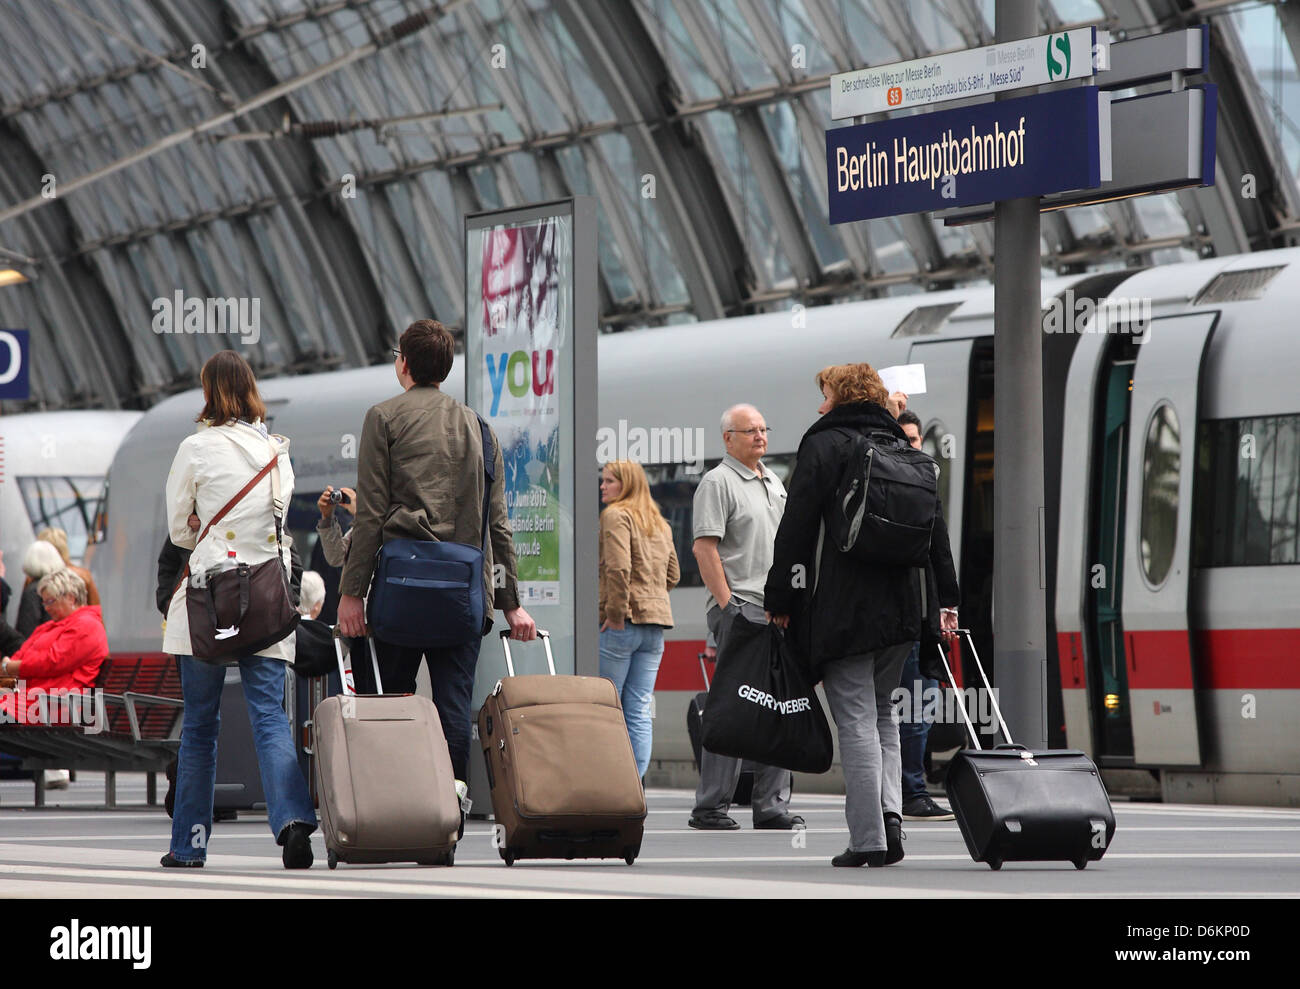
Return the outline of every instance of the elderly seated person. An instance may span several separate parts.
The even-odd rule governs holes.
[[[42,578],[37,586],[42,604],[51,617],[49,621],[38,626],[15,654],[0,660],[0,677],[15,678],[17,688],[28,695],[17,699],[14,688],[6,689],[0,697],[0,714],[7,720],[39,721],[40,695],[30,696],[37,688],[47,695],[53,691],[91,689],[103,661],[109,652],[100,606],[87,606],[87,591],[84,582],[71,570],[62,568]],[[16,715],[18,701],[25,705],[22,716]]]

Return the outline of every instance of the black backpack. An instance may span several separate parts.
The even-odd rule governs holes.
[[[938,467],[928,455],[889,433],[874,432],[867,436],[846,430],[852,441],[850,457],[827,515],[826,536],[839,551],[864,562],[901,566],[925,566],[928,562],[931,533],[938,503],[937,481]]]

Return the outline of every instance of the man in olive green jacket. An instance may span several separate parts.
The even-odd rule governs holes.
[[[481,433],[476,413],[439,389],[453,365],[453,341],[449,332],[437,321],[419,319],[402,334],[394,368],[404,393],[372,407],[366,414],[358,456],[357,509],[348,556],[340,582],[338,624],[344,636],[364,635],[364,602],[374,570],[376,553],[385,540],[401,538],[447,541],[480,546],[485,477]],[[471,730],[471,700],[480,641],[477,637],[463,646],[426,650],[398,645],[374,639],[385,693],[414,693],[421,658],[428,663],[435,705],[439,712],[457,779],[466,780]],[[529,640],[535,637],[535,623],[518,602],[513,536],[507,516],[502,451],[493,434],[495,476],[490,499],[489,537],[484,563],[485,598],[503,611],[514,639]]]

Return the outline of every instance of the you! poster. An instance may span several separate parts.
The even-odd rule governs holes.
[[[571,319],[569,295],[561,289],[562,270],[571,260],[571,219],[552,217],[530,223],[482,231],[480,306],[471,306],[468,318],[479,320],[483,336],[483,359],[479,369],[485,416],[502,444],[508,511],[514,535],[520,601],[523,606],[560,603],[561,447],[560,398],[568,383],[560,377],[561,334]]]

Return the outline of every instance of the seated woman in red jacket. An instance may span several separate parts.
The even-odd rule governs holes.
[[[24,724],[40,721],[41,694],[33,694],[38,688],[45,695],[61,690],[92,689],[101,664],[108,655],[108,644],[99,606],[87,606],[87,589],[80,577],[70,570],[61,569],[42,578],[37,590],[51,620],[38,626],[13,656],[0,659],[0,677],[13,677],[28,696],[22,698],[24,715],[20,719],[16,714],[14,689],[5,690],[0,698],[0,715],[6,721],[22,720]],[[46,711],[59,711],[61,706],[46,703]]]

